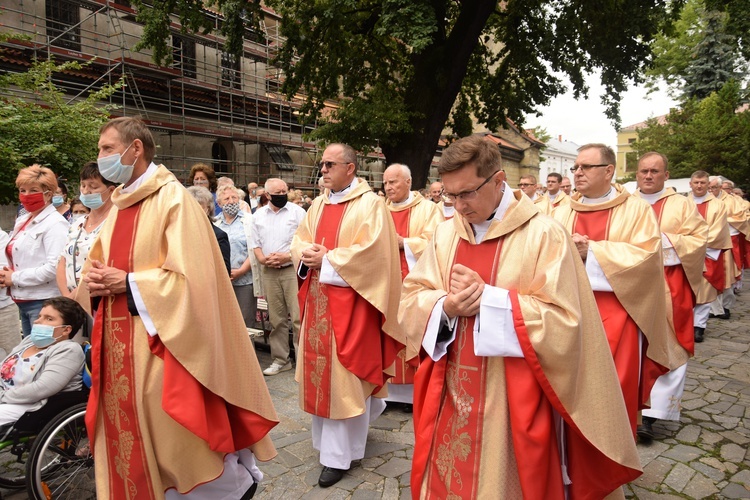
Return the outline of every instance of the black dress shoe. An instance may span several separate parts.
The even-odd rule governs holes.
[[[324,466],[319,477],[319,481],[318,482],[319,486],[324,488],[329,487],[335,484],[341,480],[344,474],[348,469],[340,469]]]
[[[701,343],[704,341],[704,337],[705,329],[700,327],[694,327],[694,341],[697,343]]]
[[[654,434],[652,426],[656,419],[649,417],[643,417],[642,425],[638,426],[637,430],[637,434],[641,442],[645,444],[651,443],[654,438]]]
[[[241,498],[241,500],[248,500],[252,498],[253,498],[254,494],[255,494],[258,487],[258,483],[254,482],[252,486],[245,492]]]

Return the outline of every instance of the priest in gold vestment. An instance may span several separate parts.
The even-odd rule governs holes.
[[[586,268],[616,366],[632,429],[635,436],[638,410],[646,407],[653,384],[660,375],[685,364],[688,358],[686,351],[680,346],[668,324],[665,279],[653,279],[664,275],[661,246],[661,237],[656,217],[648,203],[629,194],[622,186],[611,183],[614,173],[615,156],[610,147],[599,144],[589,144],[581,147],[575,163],[572,169],[577,193],[571,197],[571,204],[555,208],[554,218],[561,222],[572,235]]]
[[[667,288],[667,318],[670,329],[680,344],[690,356],[694,355],[694,336],[693,311],[696,296],[702,284],[708,232],[708,224],[700,215],[694,203],[664,185],[669,176],[668,159],[658,152],[647,152],[639,160],[636,175],[638,188],[634,194],[650,204],[657,218],[661,235],[664,272]],[[679,421],[687,369],[687,363],[657,378],[651,391],[650,408],[642,410],[643,425],[638,428],[638,436],[646,442],[654,438],[652,425],[658,419]]]
[[[393,219],[398,237],[401,275],[402,280],[414,266],[426,247],[436,227],[444,218],[438,206],[422,197],[418,191],[411,191],[411,171],[406,165],[392,164],[383,173],[383,181],[386,197],[386,205]],[[387,402],[404,403],[406,412],[410,411],[413,400],[413,382],[418,364],[418,358],[405,359],[406,350],[402,348],[397,357],[394,377],[389,381]]]
[[[552,211],[552,208],[549,197],[537,193],[537,181],[535,176],[531,175],[525,175],[520,178],[518,186],[520,190],[530,198],[534,204],[540,211],[542,213],[546,215],[550,215]]]
[[[356,178],[356,152],[345,144],[331,144],[324,151],[321,164],[325,193],[315,199],[292,239],[291,252],[303,283],[299,292],[301,323],[296,378],[299,383],[300,408],[312,415],[312,445],[320,451],[320,463],[324,466],[317,484],[327,488],[339,481],[350,467],[352,461],[363,458],[369,424],[386,408],[381,391],[392,371],[396,355],[405,343],[398,327],[397,316],[401,280],[397,237],[392,219],[382,200],[372,192],[367,183]],[[407,346],[406,359],[416,356],[416,348]]]
[[[553,172],[547,175],[547,191],[544,195],[548,198],[552,211],[559,205],[565,205],[570,203],[570,197],[566,192],[561,189],[561,184],[563,179],[562,175],[556,172]]]
[[[277,454],[267,434],[278,421],[223,264],[222,256],[205,213],[169,170],[152,162],[155,148],[152,135],[140,119],[125,117],[112,120],[102,127],[99,142],[99,169],[102,177],[121,184],[112,195],[114,207],[90,252],[77,299],[86,307],[99,300],[92,337],[92,388],[85,417],[96,463],[97,498],[105,499],[178,498],[190,492],[190,498],[244,499],[253,493],[261,476],[254,459],[269,460]]]
[[[690,182],[691,192],[688,197],[695,203],[700,215],[705,219],[709,227],[703,277],[700,287],[696,295],[696,305],[694,309],[694,339],[697,344],[703,342],[712,303],[717,297],[723,293],[727,285],[724,253],[732,251],[732,242],[729,231],[725,205],[713,196],[709,191],[709,173],[700,170],[692,173]]]
[[[415,380],[414,411],[415,443],[411,482],[412,498],[602,498],[608,495],[623,497],[621,485],[640,476],[640,467],[614,365],[583,266],[566,231],[550,218],[541,214],[526,196],[509,188],[501,168],[501,156],[497,146],[474,135],[457,141],[445,150],[438,169],[448,197],[455,200],[457,216],[438,227],[421,258],[404,282],[399,320],[410,342],[422,345],[423,358]]]

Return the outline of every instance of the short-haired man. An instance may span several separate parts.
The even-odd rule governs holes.
[[[621,186],[612,182],[615,170],[615,155],[611,148],[602,144],[587,144],[580,148],[572,171],[577,192],[571,199],[571,203],[557,208],[553,214],[571,233],[590,280],[616,366],[632,429],[635,437],[638,410],[643,408],[656,378],[670,369],[675,369],[687,362],[687,354],[677,342],[667,323],[665,279],[653,279],[664,274],[661,247],[661,236],[656,216],[648,203],[631,195]],[[641,356],[642,333],[648,344]]]
[[[405,342],[397,323],[400,283],[398,244],[393,221],[380,197],[356,177],[357,154],[349,145],[330,144],[322,154],[321,169],[326,191],[314,200],[293,239],[291,251],[303,283],[300,290],[301,326],[296,377],[299,384],[300,407],[312,416],[312,445],[320,451],[320,463],[324,466],[317,483],[323,488],[337,483],[354,460],[363,459],[369,423],[383,411],[385,405],[379,393],[392,373],[386,374]],[[414,357],[418,351],[413,347],[407,351],[406,360]]]
[[[546,215],[551,215],[552,209],[549,199],[545,196],[540,195],[537,190],[537,186],[536,177],[530,174],[528,175],[521,176],[518,185],[519,189],[531,199],[536,207],[540,210],[540,212]]]
[[[399,252],[402,280],[408,274],[424,251],[436,227],[444,218],[437,205],[428,201],[415,191],[411,191],[411,172],[407,165],[393,164],[386,169],[383,176],[383,181],[386,197],[386,205],[393,219],[399,243]],[[418,363],[418,358],[406,360],[404,348],[396,359],[395,374],[388,384],[388,402],[404,403],[406,411],[410,411],[413,400],[413,389],[414,377]]]
[[[584,269],[565,230],[537,210],[527,197],[506,184],[498,146],[475,135],[456,141],[444,151],[438,168],[448,197],[454,199],[457,214],[451,223],[440,224],[422,257],[405,280],[398,318],[411,342],[420,345],[426,354],[419,368],[415,388],[415,442],[411,479],[412,488],[423,498],[523,498],[603,497],[641,473],[611,357]],[[557,421],[568,444],[558,448]]]
[[[435,203],[439,203],[444,200],[442,198],[443,187],[442,182],[437,181],[430,184],[429,191],[429,196],[431,200]]]
[[[740,202],[731,192],[734,184],[730,181],[722,181],[721,177],[711,176],[709,180],[709,189],[714,196],[725,205],[730,235],[732,242],[732,251],[724,253],[726,278],[725,290],[711,305],[711,312],[709,317],[716,317],[722,319],[729,319],[735,300],[734,288],[742,280],[743,258],[743,241],[750,232],[750,228],[744,207]]]
[[[258,187],[258,184],[254,182],[250,182],[247,186],[248,187],[247,198],[247,202],[251,208],[251,212],[254,213],[257,208],[258,204],[258,198],[256,194],[256,191]]]
[[[548,198],[552,211],[558,206],[562,204],[569,204],[571,198],[565,192],[561,190],[562,175],[555,172],[553,172],[547,175],[547,190],[546,197]]]
[[[252,456],[265,461],[276,455],[268,434],[277,419],[214,236],[205,213],[170,171],[153,163],[155,148],[153,137],[141,120],[129,116],[108,121],[100,130],[98,167],[103,178],[123,184],[112,193],[113,208],[91,250],[77,298],[87,307],[90,297],[100,297],[92,338],[92,386],[86,413],[87,432],[96,451],[97,498],[164,498],[178,498],[189,491],[190,497],[246,499],[253,492],[255,480],[261,477]]]
[[[572,187],[571,180],[566,176],[564,176],[561,181],[560,183],[560,187],[561,191],[562,191],[569,196],[570,196],[572,191]]]
[[[639,159],[636,174],[638,188],[635,194],[649,203],[656,214],[661,234],[664,273],[671,300],[671,312],[667,317],[671,333],[690,356],[694,355],[694,338],[693,307],[702,282],[708,229],[706,221],[700,215],[694,203],[685,197],[678,195],[672,188],[664,187],[669,176],[667,157],[657,152],[647,152]],[[638,437],[647,442],[654,437],[652,425],[658,419],[679,421],[687,367],[687,363],[657,378],[651,393],[650,408],[643,410],[643,425],[638,428]]]
[[[267,304],[271,331],[268,338],[273,362],[265,371],[263,375],[272,376],[291,369],[289,341],[289,320],[291,316],[293,331],[293,342],[296,350],[300,327],[297,279],[290,250],[291,241],[299,225],[305,216],[305,210],[293,203],[288,202],[288,185],[280,178],[270,178],[265,183],[266,196],[271,200],[266,206],[257,208],[252,220],[252,237],[251,248],[261,267],[263,287]]]
[[[688,197],[696,204],[698,212],[706,221],[709,227],[703,277],[700,288],[696,294],[696,305],[694,309],[694,339],[696,343],[703,342],[712,302],[723,293],[726,287],[731,287],[731,283],[727,284],[728,277],[726,273],[724,253],[731,253],[732,245],[727,218],[725,204],[716,199],[713,194],[709,192],[709,173],[700,170],[693,173],[690,180],[691,192]]]

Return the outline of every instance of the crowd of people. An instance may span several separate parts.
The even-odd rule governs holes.
[[[329,144],[320,158],[320,195],[311,199],[279,178],[248,184],[246,193],[204,163],[192,166],[185,187],[165,166],[154,163],[155,145],[150,131],[138,118],[114,118],[100,129],[99,158],[80,169],[79,196],[72,200],[51,169],[35,164],[20,171],[16,183],[23,208],[10,235],[0,231],[0,347],[6,354],[0,373],[0,425],[40,407],[54,392],[79,392],[84,358],[73,337],[81,330],[90,339],[92,384],[85,421],[94,448],[99,498],[251,498],[263,476],[257,463],[276,456],[269,432],[279,421],[263,378],[296,368],[300,407],[311,416],[312,444],[319,452],[321,488],[336,484],[365,453],[369,425],[391,404],[413,411],[415,440],[411,477],[413,498],[463,497],[604,498],[641,474],[635,439],[649,443],[656,420],[679,420],[688,360],[705,336],[709,316],[728,320],[750,258],[749,204],[729,181],[698,171],[692,174],[688,197],[667,188],[668,158],[654,151],[640,156],[633,195],[614,182],[615,153],[603,144],[582,145],[569,177],[551,173],[543,191],[532,174],[520,177],[516,191],[507,184],[498,147],[478,136],[458,140],[445,149],[437,169],[441,179],[421,191],[413,189],[410,167],[396,163],[385,169],[380,193],[357,175],[357,152],[346,144]],[[257,297],[267,300],[272,364],[261,370],[248,332],[258,327]]]

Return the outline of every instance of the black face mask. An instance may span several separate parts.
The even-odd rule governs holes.
[[[288,198],[286,194],[281,194],[279,195],[270,195],[271,200],[270,200],[273,205],[278,208],[283,208],[286,204],[288,200]]]

